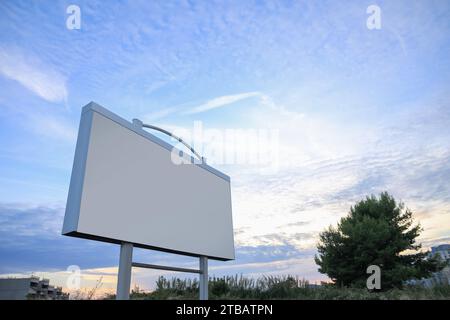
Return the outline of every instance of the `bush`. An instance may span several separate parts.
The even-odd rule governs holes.
[[[311,300],[400,300],[435,299],[450,299],[450,285],[444,285],[427,288],[415,286],[407,286],[401,289],[393,289],[381,292],[371,292],[366,289],[345,287],[340,287],[332,284],[310,285],[306,280],[291,276],[265,276],[255,279],[237,275],[218,278],[210,278],[209,285],[209,299],[288,299]],[[199,285],[197,280],[173,278],[169,280],[161,276],[157,281],[155,290],[149,293],[135,292],[131,293],[131,299],[198,299],[199,293]]]

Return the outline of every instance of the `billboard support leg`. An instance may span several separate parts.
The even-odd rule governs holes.
[[[199,286],[200,296],[200,300],[208,300],[208,258],[204,256],[200,256],[200,279]]]
[[[121,244],[120,251],[120,257],[118,274],[117,289],[116,300],[129,300],[129,295],[131,280],[132,261],[133,245],[130,243],[125,243],[125,242]]]

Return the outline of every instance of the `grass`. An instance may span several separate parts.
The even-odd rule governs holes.
[[[450,285],[436,286],[432,288],[416,287],[411,286],[379,292],[370,292],[366,289],[356,288],[341,288],[331,284],[324,284],[320,286],[311,286],[307,281],[291,276],[265,276],[255,279],[237,275],[219,278],[210,278],[209,285],[209,299],[289,299],[312,300],[407,300],[440,299],[450,300]],[[148,294],[138,291],[132,291],[131,299],[198,299],[198,280],[174,278],[168,279],[161,277],[156,281],[156,289]],[[109,296],[105,298],[114,298],[114,296]]]

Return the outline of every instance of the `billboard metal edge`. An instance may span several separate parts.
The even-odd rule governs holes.
[[[88,147],[90,136],[93,116],[93,112],[86,110],[81,116],[73,164],[66,206],[64,223],[63,226],[62,234],[66,234],[77,229],[82,195],[82,189],[85,175]],[[71,217],[70,221],[65,217]],[[68,210],[74,211],[69,213]]]

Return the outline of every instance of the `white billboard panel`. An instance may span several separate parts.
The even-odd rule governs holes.
[[[115,243],[129,242],[138,247],[153,249],[196,256],[206,256],[213,259],[226,260],[234,259],[234,249],[230,181],[228,176],[205,164],[175,164],[171,159],[172,146],[155,136],[125,120],[92,102],[83,108],[63,228],[64,235],[86,238]]]

